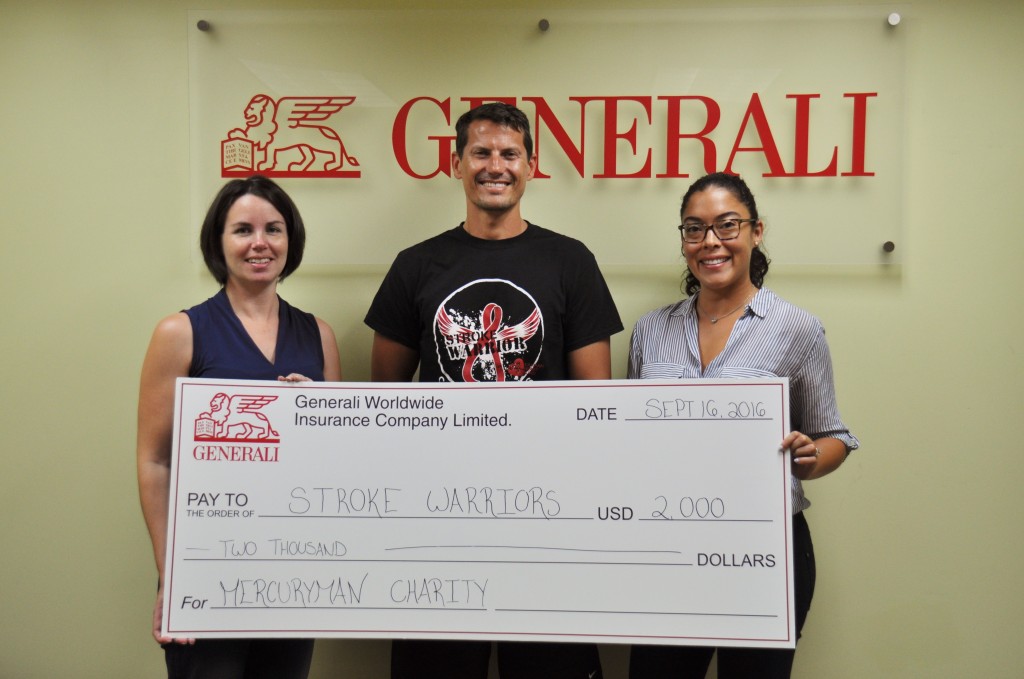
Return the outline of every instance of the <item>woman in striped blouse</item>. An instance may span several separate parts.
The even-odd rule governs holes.
[[[630,343],[628,378],[639,379],[788,377],[790,381],[790,411],[793,430],[780,444],[792,457],[794,587],[798,637],[814,591],[815,567],[810,534],[802,512],[810,504],[803,495],[801,481],[818,478],[834,471],[859,444],[840,419],[835,398],[831,360],[822,325],[816,318],[776,296],[762,285],[770,263],[761,248],[764,232],[753,195],[742,178],[718,172],[698,179],[685,194],[681,207],[682,252],[687,263],[686,299],[650,312],[637,322]],[[635,646],[631,652],[630,679],[703,679],[716,648],[699,647]],[[719,648],[718,679],[790,677],[794,651],[782,649]]]

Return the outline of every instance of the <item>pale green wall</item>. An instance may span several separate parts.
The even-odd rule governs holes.
[[[1020,220],[1024,141],[1018,122],[1024,109],[1024,2],[920,1],[906,12],[907,108],[906,220],[902,270],[841,276],[819,272],[788,272],[768,278],[774,289],[824,320],[834,355],[842,412],[865,444],[839,473],[808,488],[815,505],[809,512],[819,557],[819,586],[796,666],[796,677],[1017,677],[1024,671],[1022,507],[1017,485],[1024,479],[1020,385],[1024,360]],[[0,10],[0,240],[4,382],[0,413],[0,677],[159,677],[163,660],[147,631],[156,577],[135,491],[134,426],[137,378],[148,336],[159,317],[205,298],[214,288],[190,261],[190,245],[181,239],[189,211],[186,10],[185,0],[62,2],[1,0]],[[366,380],[369,334],[360,321],[380,276],[303,275],[300,271],[283,289],[289,300],[326,318],[337,330],[347,379]],[[312,676],[384,677],[387,643],[322,642]],[[634,278],[612,272],[610,283],[626,323],[678,295],[674,277]],[[608,679],[624,678],[623,649],[607,648]],[[197,4],[218,8],[281,7],[282,3],[213,0]],[[479,6],[477,2],[409,0],[385,7]],[[627,333],[615,339],[616,376],[623,376]],[[650,7],[700,6],[699,0],[646,0]],[[594,7],[562,0],[528,3],[538,8]],[[372,7],[340,0],[302,5],[335,8]],[[600,6],[625,9],[633,3],[622,0]],[[456,215],[437,215],[441,226]]]

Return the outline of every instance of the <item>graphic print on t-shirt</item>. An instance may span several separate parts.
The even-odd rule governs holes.
[[[508,281],[497,279],[481,279],[464,285],[442,302],[435,313],[434,334],[440,370],[450,382],[528,381],[539,366],[544,336],[543,319],[539,306],[529,293]]]

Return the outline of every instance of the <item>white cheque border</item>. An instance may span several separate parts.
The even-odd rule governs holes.
[[[324,383],[297,386],[271,382],[182,379],[177,383],[163,629],[175,637],[296,637],[516,639],[794,648],[789,457],[777,449],[789,426],[788,380],[598,381],[471,385]]]

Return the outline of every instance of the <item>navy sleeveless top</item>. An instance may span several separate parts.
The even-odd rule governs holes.
[[[299,373],[315,381],[323,381],[324,355],[318,326],[314,316],[295,308],[279,298],[279,324],[274,363],[269,362],[249,335],[231,307],[225,292],[222,288],[218,294],[204,302],[185,311],[191,322],[193,334],[193,354],[189,377],[255,380],[275,380],[290,373]]]

